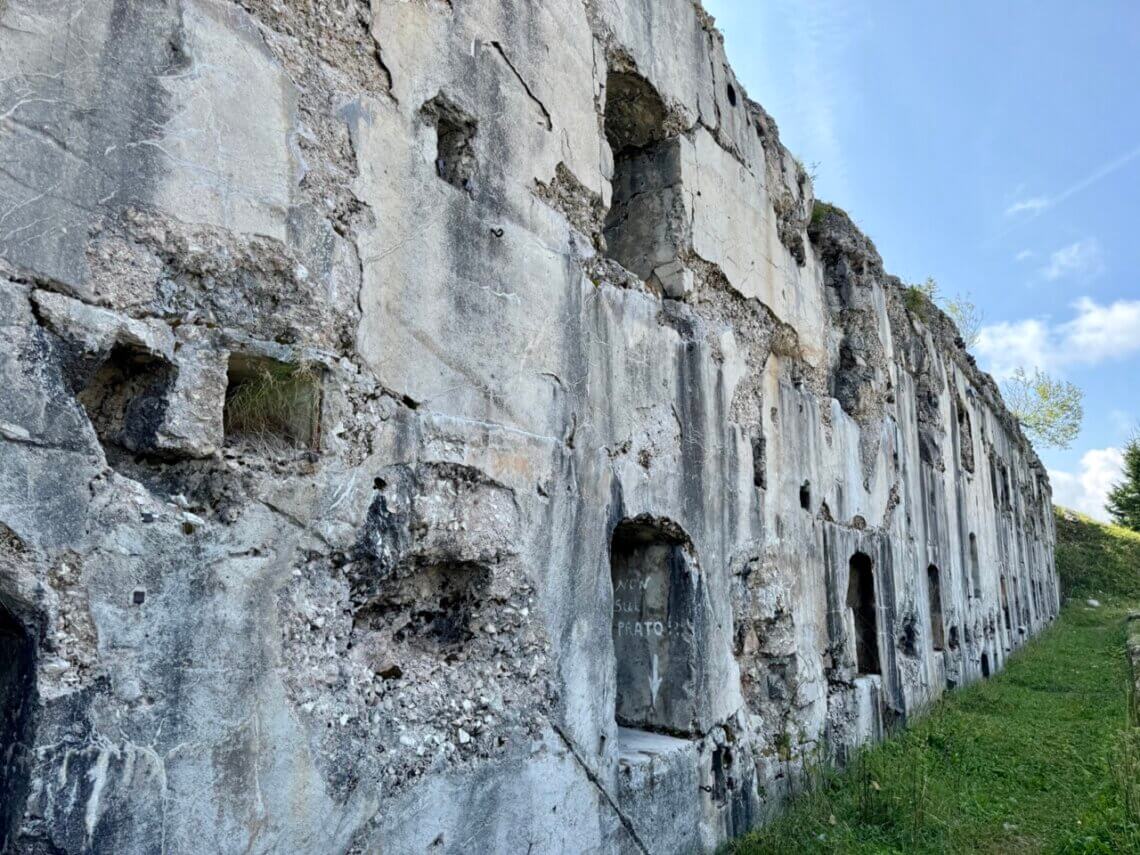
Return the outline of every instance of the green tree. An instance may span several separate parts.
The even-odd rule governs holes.
[[[924,321],[927,321],[927,304],[937,304],[940,289],[934,277],[927,277],[926,282],[907,285],[904,291],[904,303],[907,309]]]
[[[983,322],[984,316],[969,294],[960,294],[945,300],[943,307],[945,312],[955,323],[966,348],[971,349],[977,343]]]
[[[947,298],[943,297],[939,284],[933,277],[927,277],[925,282],[908,285],[904,293],[904,300],[907,308],[923,320],[927,320],[927,302],[940,307],[955,323],[967,349],[972,348],[977,342],[984,318],[983,314],[969,294],[960,294]]]
[[[1007,406],[1019,421],[1027,435],[1045,445],[1060,448],[1068,448],[1079,432],[1083,416],[1083,391],[1073,383],[1054,379],[1038,368],[1031,375],[1020,367],[1003,385],[1003,392]]]
[[[1116,485],[1109,491],[1106,507],[1112,517],[1120,525],[1136,531],[1140,531],[1140,434],[1130,440],[1124,449],[1124,480]]]

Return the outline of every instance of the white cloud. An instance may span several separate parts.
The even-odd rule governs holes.
[[[1053,490],[1053,503],[1082,512],[1102,521],[1108,521],[1109,517],[1105,508],[1106,497],[1109,490],[1121,477],[1123,470],[1123,454],[1119,448],[1110,447],[1102,449],[1093,449],[1086,452],[1080,460],[1080,472],[1072,473],[1059,470],[1050,470],[1049,475]]]
[[[1101,165],[1089,174],[1055,195],[1051,196],[1037,196],[1016,201],[1007,207],[1005,215],[1010,218],[1024,213],[1034,216],[1065,201],[1072,196],[1099,182],[1140,157],[1140,145]]]
[[[1065,356],[1071,361],[1094,364],[1115,356],[1130,354],[1140,349],[1140,300],[1128,301],[1117,301],[1107,306],[1101,306],[1088,297],[1082,297],[1074,304],[1078,315],[1062,327]]]
[[[1017,253],[1015,257],[1015,261],[1020,262],[1026,261],[1034,257],[1035,253],[1027,248]]]
[[[1008,218],[1023,213],[1037,214],[1048,208],[1052,203],[1045,197],[1038,196],[1016,201],[1007,207],[1005,214]]]
[[[986,363],[989,370],[998,378],[1008,377],[1019,367],[1048,369],[1054,356],[1050,343],[1054,333],[1046,320],[1029,319],[1015,322],[1004,322],[982,326],[973,349]]]
[[[1056,325],[1047,317],[986,325],[981,329],[974,349],[991,373],[1000,379],[1009,376],[1017,368],[1055,370],[1072,365],[1092,365],[1114,359],[1124,358],[1140,352],[1140,300],[1120,300],[1104,306],[1085,296],[1073,303],[1075,314],[1071,320]]]
[[[1088,280],[1104,271],[1104,263],[1100,243],[1094,238],[1087,238],[1068,245],[1052,253],[1048,265],[1042,269],[1041,273],[1047,280],[1054,281],[1063,277],[1071,276],[1084,280]]]

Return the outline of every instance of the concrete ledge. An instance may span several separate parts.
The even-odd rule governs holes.
[[[621,808],[630,819],[642,840],[658,841],[664,851],[691,852],[700,850],[700,811],[697,743],[652,732],[618,727],[618,797]]]

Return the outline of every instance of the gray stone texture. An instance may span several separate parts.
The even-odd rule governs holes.
[[[815,204],[809,179],[733,75],[711,20],[692,0],[328,0],[6,0],[0,6],[0,585],[0,850],[25,853],[706,852],[777,812],[809,763],[840,762],[944,693],[992,672],[1058,611],[1049,481],[1036,455],[941,311],[909,311],[871,243],[840,210]],[[848,577],[869,560],[871,591]]]

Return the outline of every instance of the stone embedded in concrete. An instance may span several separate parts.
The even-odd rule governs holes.
[[[1058,611],[1048,477],[992,383],[959,345],[957,329],[936,309],[912,313],[874,248],[840,209],[814,204],[811,185],[766,114],[736,81],[710,17],[688,0],[373,2],[286,8],[266,0],[131,3],[10,0],[0,13],[0,54],[18,58],[0,84],[0,659],[0,848],[37,852],[708,851],[778,812],[819,759],[841,762],[954,687],[985,678]]]

